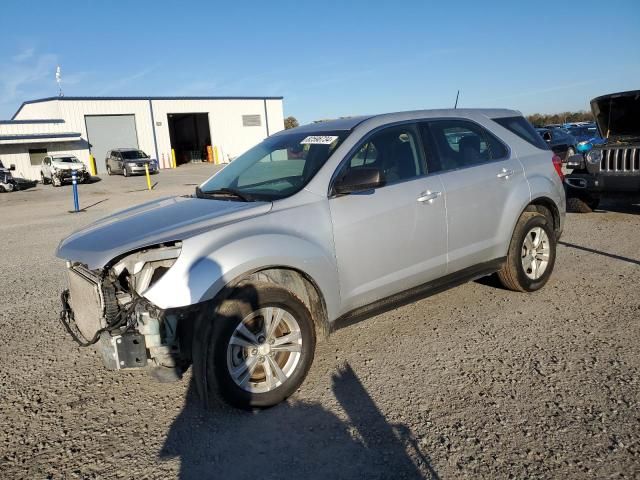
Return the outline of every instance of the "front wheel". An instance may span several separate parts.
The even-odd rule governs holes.
[[[509,248],[506,264],[498,273],[498,277],[503,286],[511,290],[523,292],[533,292],[543,287],[547,282],[552,272],[555,263],[556,251],[556,237],[547,217],[537,212],[523,212],[516,225]]]
[[[295,392],[305,378],[313,360],[316,342],[314,323],[306,306],[286,289],[267,283],[255,283],[239,286],[229,299],[225,300],[216,311],[212,310],[200,318],[195,334],[193,351],[194,373],[199,392],[207,404],[211,396],[218,392],[227,403],[240,408],[269,407],[279,403]]]
[[[129,173],[126,167],[124,167],[123,170],[123,175],[124,177],[128,177],[129,175]]]
[[[107,174],[109,176],[111,176],[112,175],[112,171],[110,166],[108,164],[106,168]]]
[[[54,188],[55,187],[60,187],[62,184],[62,182],[59,177],[55,176],[52,176],[51,182]]]

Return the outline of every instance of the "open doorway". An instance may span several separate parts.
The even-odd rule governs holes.
[[[175,151],[177,165],[193,162],[208,161],[207,147],[211,145],[211,136],[209,124],[208,113],[181,113],[179,114],[168,114],[168,122],[171,146]]]

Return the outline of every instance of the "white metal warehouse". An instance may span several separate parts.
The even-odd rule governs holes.
[[[157,160],[161,168],[171,167],[171,150],[175,150],[177,165],[189,162],[207,160],[214,148],[224,162],[232,159],[268,136],[284,128],[283,97],[52,97],[23,102],[11,121],[0,121],[0,159],[5,165],[14,164],[16,176],[35,180],[39,179],[41,159],[48,154],[72,154],[88,165],[90,153],[96,160],[98,173],[106,172],[105,157],[108,150],[118,148],[137,147]]]

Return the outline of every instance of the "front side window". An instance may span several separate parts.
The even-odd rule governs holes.
[[[417,133],[412,125],[404,126],[391,127],[374,134],[359,147],[347,165],[346,169],[367,168],[378,168],[383,174],[387,185],[411,179],[423,175],[424,171],[421,159]],[[347,174],[345,169],[342,175]]]
[[[275,200],[287,197],[302,189],[313,177],[350,132],[346,131],[337,131],[308,133],[298,133],[293,132],[276,135],[268,138],[234,160],[199,187],[197,194],[202,197],[214,196],[245,200]]]
[[[509,155],[505,146],[483,127],[472,122],[461,120],[439,120],[427,122],[438,154],[439,165],[429,166],[430,171],[464,168],[505,158]]]

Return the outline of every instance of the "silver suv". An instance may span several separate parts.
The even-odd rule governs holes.
[[[537,291],[547,282],[555,264],[556,244],[564,224],[565,204],[560,162],[520,113],[508,110],[431,110],[351,118],[313,124],[276,133],[242,155],[197,188],[194,195],[162,199],[122,211],[93,224],[62,241],[56,255],[68,260],[69,290],[62,293],[64,321],[68,331],[83,345],[96,344],[109,369],[148,367],[160,378],[177,376],[191,363],[197,388],[205,400],[218,393],[229,403],[243,408],[271,406],[283,400],[299,387],[312,363],[316,340],[351,322],[472,279],[495,273],[506,288],[523,292]]]

